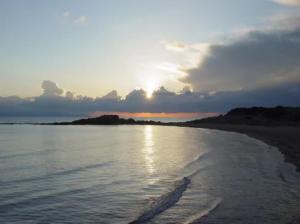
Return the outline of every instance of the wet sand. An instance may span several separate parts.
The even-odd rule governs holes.
[[[282,126],[259,126],[241,125],[219,124],[187,124],[181,126],[185,126],[199,128],[213,129],[241,133],[257,139],[262,141],[279,149],[281,153],[285,156],[286,161],[291,163],[295,165],[298,171],[300,172],[300,127]]]

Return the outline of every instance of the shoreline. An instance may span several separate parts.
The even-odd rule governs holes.
[[[286,162],[288,162],[292,164],[296,167],[296,171],[300,172],[300,127],[294,126],[252,126],[248,125],[214,124],[208,124],[201,123],[203,124],[181,124],[176,126],[184,127],[199,128],[208,129],[219,130],[238,133],[244,134],[250,137],[261,141],[276,148],[282,153],[284,157]]]

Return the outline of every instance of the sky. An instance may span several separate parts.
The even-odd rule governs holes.
[[[249,106],[300,105],[300,0],[294,0],[145,0],[53,0],[49,1],[29,0],[0,0],[0,115],[13,114],[55,115],[62,114],[90,114],[99,111],[170,113],[223,112],[235,106]],[[53,108],[45,109],[45,105],[53,105]]]

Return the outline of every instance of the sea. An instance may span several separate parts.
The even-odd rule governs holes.
[[[300,176],[293,165],[285,162],[282,154],[275,148],[241,134],[212,130],[192,128],[156,126],[129,126],[125,125],[107,126],[58,126],[20,124],[16,125],[0,125],[0,224],[117,224],[138,223],[161,224],[186,224],[199,223],[214,224],[293,223],[300,223]]]

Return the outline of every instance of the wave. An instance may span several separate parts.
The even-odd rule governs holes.
[[[73,169],[65,170],[49,174],[42,176],[33,177],[29,178],[19,179],[6,182],[6,186],[8,184],[12,184],[28,182],[37,181],[45,179],[50,179],[55,177],[64,176],[70,175],[75,173],[82,172],[88,170],[102,167],[110,165],[113,162],[105,162],[101,163],[93,164],[90,165],[79,167]]]
[[[30,198],[20,199],[19,199],[16,201],[2,203],[2,201],[1,201],[0,206],[0,210],[3,214],[4,213],[11,210],[15,208],[19,208],[26,207],[30,206],[31,207],[40,205],[47,202],[49,204],[55,200],[59,197],[61,197],[71,195],[75,195],[85,191],[85,189],[76,189],[72,190],[68,190],[56,193],[48,193],[44,195],[34,196],[30,196]]]
[[[210,207],[196,214],[191,217],[186,221],[182,224],[189,224],[198,223],[200,220],[202,218],[209,215],[212,212],[218,208],[222,201],[222,199],[220,198],[217,199],[209,206]]]
[[[210,153],[208,152],[204,152],[202,153],[196,157],[188,163],[182,168],[187,169],[191,168],[194,164],[195,164],[201,161],[207,157]]]
[[[179,201],[183,194],[184,193],[191,182],[192,177],[193,178],[198,174],[210,168],[211,165],[204,165],[206,166],[196,170],[195,169],[192,173],[186,174],[185,174],[183,178],[175,183],[175,185],[173,189],[165,194],[159,197],[152,202],[148,206],[142,214],[135,220],[129,223],[130,224],[137,224],[146,222],[168,209],[174,205]],[[204,152],[193,160],[184,166],[184,168],[189,168],[203,159],[206,158],[209,153],[210,152]]]
[[[23,157],[27,156],[40,155],[45,154],[51,152],[58,151],[60,150],[52,149],[45,149],[47,150],[42,150],[38,151],[28,152],[22,153],[12,154],[0,156],[0,160],[5,159],[13,159],[17,157]]]
[[[280,171],[279,174],[280,179],[284,182],[287,183],[287,181],[283,173],[283,172]]]
[[[195,163],[196,163],[200,161],[206,157],[207,157],[208,153],[209,152],[205,152],[196,157],[194,159],[184,166],[184,168],[188,168],[190,167]]]
[[[187,177],[191,179],[192,178],[196,176],[198,174],[204,171],[209,169],[212,165],[208,165],[204,167],[197,170],[196,170],[189,175]]]
[[[138,224],[143,223],[153,218],[157,215],[163,212],[174,205],[179,201],[183,194],[186,190],[191,181],[188,177],[185,177],[178,181],[173,190],[172,190],[161,196],[154,201],[150,204],[148,209],[147,209],[135,220],[129,223],[130,224]]]

